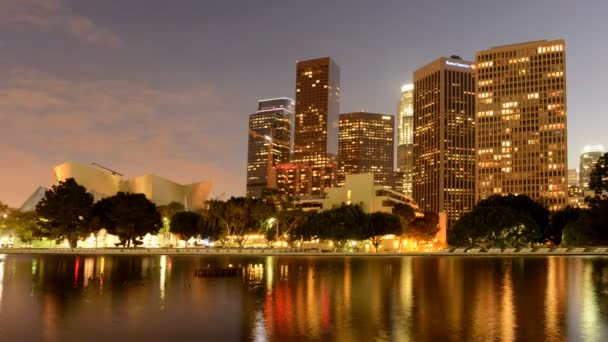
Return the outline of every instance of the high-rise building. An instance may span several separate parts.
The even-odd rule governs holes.
[[[413,136],[414,132],[413,101],[413,96],[414,84],[405,84],[401,90],[401,96],[398,108],[398,126],[397,133],[398,137],[397,152],[397,170],[402,173],[403,177],[395,179],[396,187],[400,189],[408,196],[412,196],[412,182],[414,162],[413,153]]]
[[[375,184],[389,187],[393,187],[394,149],[394,127],[395,119],[393,115],[369,113],[365,112],[355,112],[351,113],[340,114],[339,119],[338,186],[344,185],[345,176],[350,174],[373,173]]]
[[[581,186],[579,184],[579,174],[577,169],[568,169],[567,173],[568,175],[567,181],[568,189],[567,187],[568,201],[568,205],[575,207],[579,207],[584,206],[584,198]]]
[[[338,145],[338,122],[340,90],[339,85],[340,72],[337,64],[328,57],[317,59],[297,62],[296,85],[296,102],[293,163],[308,166],[312,171],[307,174],[311,177],[308,195],[321,195],[324,188],[331,186],[334,180],[335,165],[331,161],[330,153],[337,153]]]
[[[494,194],[525,194],[536,200],[541,200],[555,211],[567,203],[567,144],[565,42],[561,40],[543,40],[495,47],[476,53],[477,100],[476,105],[476,139],[477,158],[476,197],[480,200]]]
[[[294,101],[288,98],[276,98],[276,99],[259,100],[257,111],[249,116],[247,179],[247,196],[259,198],[265,189],[275,183],[273,171],[273,167],[278,164],[288,162],[290,158],[291,146],[291,128],[294,111]]]
[[[591,191],[589,187],[590,176],[599,158],[605,153],[605,149],[603,145],[599,144],[597,145],[590,145],[584,146],[583,150],[580,156],[579,173],[579,184],[583,192],[587,192],[586,195],[591,195],[589,192]]]
[[[568,176],[567,183],[568,187],[575,185],[579,185],[578,184],[579,175],[577,169],[568,169]]]
[[[474,116],[475,103],[473,62],[464,61],[457,56],[448,58],[442,57],[422,67],[414,72],[414,158],[413,197],[421,209],[426,211],[443,212],[447,215],[448,230],[460,216],[473,208],[475,191],[474,183],[475,177],[475,121]]]

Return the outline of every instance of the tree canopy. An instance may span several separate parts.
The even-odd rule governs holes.
[[[135,239],[141,238],[147,234],[157,234],[162,224],[161,217],[154,203],[147,199],[144,194],[139,194],[120,192],[113,196],[105,198],[96,203],[93,207],[91,218],[92,226],[98,229],[105,228],[109,234],[117,235],[123,244],[130,246],[132,242],[136,244]]]
[[[425,241],[425,242],[434,239],[440,229],[439,224],[439,218],[437,214],[433,212],[425,212],[423,217],[415,217],[411,222],[411,223],[404,227],[404,231],[403,233],[406,238],[417,242],[418,243]]]
[[[606,153],[600,157],[596,163],[590,175],[589,187],[598,195],[602,195],[604,192],[608,192],[608,153]]]
[[[549,224],[549,211],[541,204],[524,195],[517,196],[513,195],[494,195],[478,202],[472,211],[463,215],[448,233],[448,241],[449,245],[468,246],[489,246],[494,245],[509,246],[527,244],[534,242],[543,242],[548,234]]]
[[[374,247],[376,252],[378,251],[378,247],[382,242],[383,237],[390,234],[397,235],[401,235],[403,232],[402,220],[400,216],[393,214],[381,212],[371,213],[369,217],[369,222],[363,235],[369,240]]]
[[[180,238],[186,242],[186,248],[188,240],[201,234],[203,226],[202,217],[200,214],[194,212],[184,211],[176,212],[171,219],[170,227],[172,232],[180,236]]]
[[[320,213],[313,214],[313,216],[317,216],[315,224],[317,224],[317,235],[320,239],[333,240],[338,251],[343,249],[347,240],[360,240],[365,238],[364,233],[369,223],[369,217],[358,204],[349,204],[351,205],[342,204],[342,205]]]
[[[93,232],[94,230],[88,222],[89,217],[93,203],[93,196],[87,192],[86,188],[78,184],[72,177],[55,185],[49,190],[45,192],[45,197],[40,201],[36,207],[36,211],[42,219],[42,223],[48,231],[48,237],[58,240],[67,239],[71,248],[76,247],[78,240],[85,238]]]

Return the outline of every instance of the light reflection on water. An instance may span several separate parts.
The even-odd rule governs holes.
[[[160,340],[191,339],[273,341],[296,340],[460,341],[575,340],[589,341],[608,340],[608,257],[521,257],[505,258],[483,257],[254,257],[232,256],[202,257],[148,256],[20,256],[6,255],[0,265],[0,340],[80,341],[84,340],[135,339]],[[229,265],[243,268],[243,276],[220,278],[201,278],[193,276],[195,268]]]

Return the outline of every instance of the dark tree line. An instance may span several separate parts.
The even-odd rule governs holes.
[[[569,206],[557,211],[551,212],[541,203],[535,201],[527,196],[521,196],[509,195],[505,196],[495,195],[481,201],[474,207],[472,211],[462,216],[448,233],[448,244],[456,246],[515,246],[537,244],[568,245],[574,246],[589,245],[608,245],[608,153],[600,157],[591,174],[590,187],[595,192],[595,196],[585,199],[588,208],[576,208]]]
[[[337,249],[342,250],[348,240],[369,240],[377,251],[385,235],[403,236],[418,242],[432,240],[439,229],[437,215],[430,212],[421,217],[416,217],[414,210],[406,204],[397,204],[392,213],[365,213],[359,205],[344,205],[318,213],[305,212],[294,207],[292,203],[270,192],[260,199],[233,197],[226,200],[208,200],[204,209],[197,211],[186,211],[180,203],[173,203],[157,207],[142,194],[125,193],[121,192],[94,203],[92,194],[71,178],[55,185],[47,191],[34,212],[10,214],[11,225],[17,237],[26,242],[42,238],[60,241],[67,240],[72,248],[77,246],[77,242],[103,229],[120,239],[120,244],[127,247],[139,245],[146,234],[156,234],[161,231],[170,232],[185,241],[198,237],[214,241],[218,245],[235,244],[241,247],[246,244],[248,236],[252,234],[263,234],[270,245],[272,241],[283,240],[292,246],[301,245],[302,240],[319,239],[333,241]],[[3,206],[2,211],[9,210]]]

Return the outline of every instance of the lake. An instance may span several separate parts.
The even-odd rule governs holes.
[[[494,257],[420,256],[370,257],[300,256],[129,256],[19,255],[1,255],[0,272],[0,341],[54,341],[121,340],[156,341],[161,340],[260,341],[318,340],[353,341],[492,341],[608,341],[608,257],[556,256]],[[243,276],[216,278],[194,277],[195,269],[208,266],[229,266],[244,268]]]

